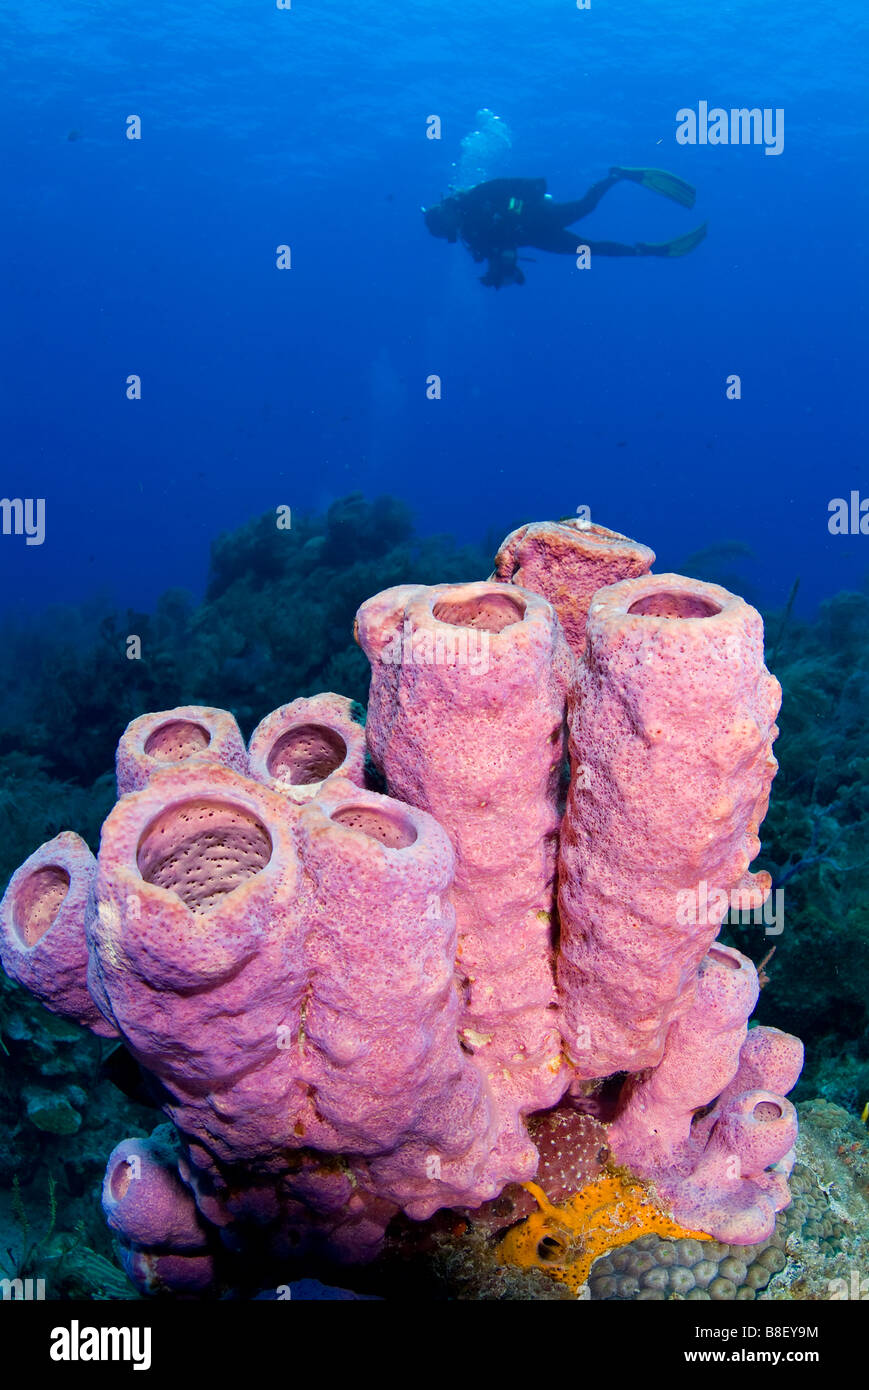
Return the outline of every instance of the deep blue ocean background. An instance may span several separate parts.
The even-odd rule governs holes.
[[[3,495],[46,498],[47,536],[41,548],[0,536],[0,604],[18,612],[103,591],[115,604],[148,606],[171,584],[202,593],[213,536],[277,505],[319,510],[349,491],[396,494],[412,505],[420,532],[450,531],[463,540],[589,506],[595,519],[653,545],[663,570],[710,544],[737,539],[754,551],[744,568],[765,603],[781,606],[798,574],[802,609],[845,587],[860,587],[869,566],[869,537],[830,537],[829,498],[869,492],[866,458],[866,9],[855,2],[697,5],[681,0],[596,0],[583,12],[570,0],[373,0],[296,0],[284,11],[271,0],[120,4],[5,0],[0,17],[4,325],[0,399]],[[590,273],[539,252],[523,288],[485,289],[466,251],[429,237],[419,211],[449,187],[462,141],[485,106],[513,132],[509,163],[496,172],[545,177],[556,199],[576,198],[614,163],[667,167],[697,185],[697,207],[689,212],[631,184],[616,188],[581,228],[589,237],[658,241],[709,219],[708,240],[684,260],[598,260]],[[784,151],[676,144],[676,111],[699,103],[784,108]],[[740,373],[743,400],[725,399],[725,378]],[[143,400],[124,398],[128,374],[142,376]],[[426,400],[428,374],[443,377],[443,400]],[[292,246],[292,271],[275,269],[276,247]],[[141,116],[142,140],[125,139],[125,119]],[[426,118],[440,116],[442,140],[426,139]]]

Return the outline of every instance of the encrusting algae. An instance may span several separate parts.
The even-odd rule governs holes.
[[[660,1206],[649,1187],[628,1175],[609,1171],[586,1185],[561,1205],[552,1204],[542,1189],[532,1182],[522,1184],[537,1201],[539,1209],[507,1232],[496,1250],[498,1263],[541,1269],[565,1284],[578,1296],[586,1283],[593,1263],[601,1256],[646,1234],[655,1234],[676,1239],[688,1236],[700,1240],[712,1240],[708,1234],[682,1228]]]

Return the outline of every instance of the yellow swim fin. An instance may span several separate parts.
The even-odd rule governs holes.
[[[693,207],[696,199],[696,190],[687,182],[667,171],[653,168],[627,168],[615,165],[610,171],[611,175],[631,180],[676,202],[685,207]]]
[[[705,237],[708,224],[704,222],[697,228],[681,237],[660,243],[637,243],[638,254],[647,255],[655,255],[671,258],[680,257],[686,254],[696,247]]]

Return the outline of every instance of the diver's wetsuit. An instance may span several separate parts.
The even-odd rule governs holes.
[[[619,181],[614,175],[595,183],[582,199],[558,203],[546,196],[546,179],[500,179],[488,181],[455,196],[460,206],[460,237],[477,259],[483,260],[493,252],[526,246],[557,253],[576,254],[577,234],[566,230],[572,223],[590,214],[606,192]],[[604,254],[637,254],[634,247],[612,242],[583,243]]]
[[[567,228],[593,211],[607,191],[623,178],[635,172],[617,169],[593,185],[583,198],[558,203],[546,194],[546,179],[501,178],[489,181],[452,195],[425,213],[429,231],[452,242],[460,239],[477,262],[489,261],[488,270],[480,282],[498,288],[507,283],[524,283],[525,276],[516,264],[518,247],[530,247],[553,253],[575,255],[580,244],[588,247],[592,255],[627,256],[684,254],[680,248],[689,238],[661,244],[638,243],[631,245],[610,241],[590,241]],[[706,225],[695,235],[702,239]]]

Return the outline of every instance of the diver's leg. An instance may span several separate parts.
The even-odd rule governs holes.
[[[592,240],[583,237],[580,232],[561,228],[535,228],[533,234],[523,239],[521,244],[557,254],[577,255],[580,246],[587,247],[592,255],[618,257],[657,256],[675,258],[686,254],[693,249],[704,239],[708,227],[705,223],[687,234],[661,243],[638,243],[631,245],[612,241]]]
[[[535,229],[533,239],[523,239],[522,245],[558,254],[578,254],[580,246],[589,247],[592,252],[604,255],[636,255],[645,254],[636,246],[631,246],[609,241],[590,241],[582,236],[580,232],[561,228]]]
[[[582,245],[587,246],[592,255],[613,256],[636,256],[647,254],[643,249],[641,244],[630,245],[611,241],[593,241],[585,240]]]
[[[592,185],[583,198],[566,202],[548,204],[549,214],[555,218],[559,227],[566,227],[589,214],[595,209],[602,198],[619,180],[618,176],[612,174]]]
[[[668,258],[675,258],[683,256],[692,250],[705,238],[707,227],[705,223],[685,235],[660,243],[639,243],[631,245],[605,241],[585,241],[592,255],[615,256],[656,256]]]

